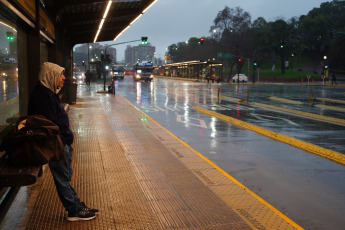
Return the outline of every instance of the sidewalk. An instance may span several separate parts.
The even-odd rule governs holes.
[[[97,208],[101,211],[95,220],[78,222],[66,222],[66,214],[58,199],[49,169],[46,167],[42,178],[33,186],[29,188],[19,196],[23,199],[28,199],[26,215],[20,225],[26,229],[212,229],[294,229],[300,227],[280,212],[250,191],[229,175],[209,161],[139,110],[121,96],[104,94],[90,95],[90,92],[78,97],[77,104],[69,106],[69,112],[71,127],[75,135],[74,148],[74,171],[73,184],[81,199],[89,206]]]

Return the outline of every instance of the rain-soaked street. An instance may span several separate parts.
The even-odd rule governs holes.
[[[225,83],[210,83],[157,78],[151,82],[133,82],[132,76],[126,76],[125,80],[116,82],[116,94],[121,95],[183,141],[210,160],[290,218],[306,229],[344,229],[345,223],[344,215],[345,203],[345,166],[327,159],[275,140],[195,110],[195,106],[226,115],[293,138],[344,154],[345,150],[344,138],[345,134],[345,124],[340,122],[345,118],[345,102],[344,87],[329,87],[293,84],[229,85]],[[96,94],[96,90],[103,90],[103,86],[92,82],[91,87],[83,85],[78,86],[78,94],[89,90]]]

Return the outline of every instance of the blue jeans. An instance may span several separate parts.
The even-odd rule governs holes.
[[[72,159],[73,149],[71,145],[64,145],[64,159],[58,160],[54,159],[50,160],[49,165],[51,172],[53,176],[58,195],[63,205],[68,212],[78,212],[81,208],[81,204],[80,200],[77,196],[75,191],[71,184],[72,174],[73,174],[72,165]]]

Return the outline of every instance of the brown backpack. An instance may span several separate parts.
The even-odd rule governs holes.
[[[11,163],[15,166],[44,165],[49,162],[52,158],[60,159],[63,157],[64,147],[61,139],[59,135],[59,127],[54,123],[41,115],[31,115],[19,118],[13,130],[10,131],[3,139],[0,148],[1,151],[5,151],[9,158]]]

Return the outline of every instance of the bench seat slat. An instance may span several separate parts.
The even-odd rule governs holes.
[[[8,160],[9,159],[1,159],[0,168],[0,187],[10,187],[25,186],[33,184],[36,182],[38,176],[40,176],[40,172],[42,168],[42,166],[36,166],[16,167],[12,166]]]

